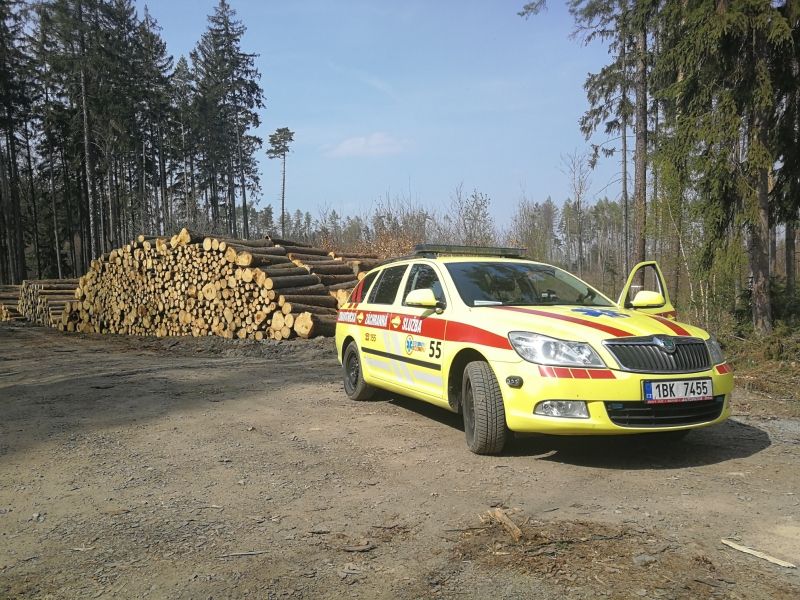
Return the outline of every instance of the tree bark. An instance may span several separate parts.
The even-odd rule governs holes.
[[[628,173],[628,149],[627,142],[628,116],[627,112],[628,92],[626,82],[627,60],[627,53],[626,49],[627,39],[627,35],[623,27],[620,43],[620,59],[623,71],[621,97],[621,103],[623,107],[621,122],[622,135],[621,142],[621,169],[622,187],[621,191],[623,207],[624,231],[624,242],[623,246],[624,256],[624,270],[626,279],[630,270],[630,247],[629,218]]]
[[[284,238],[286,237],[285,226],[285,174],[286,170],[285,165],[286,155],[285,151],[282,156],[282,174],[281,197],[281,237]]]
[[[796,287],[796,260],[795,256],[796,248],[795,244],[796,236],[796,231],[795,224],[791,221],[786,224],[785,237],[785,251],[786,289],[787,295],[790,300],[794,298]]]
[[[78,27],[80,27],[80,58],[81,62],[80,73],[80,85],[82,116],[84,153],[85,157],[86,185],[88,212],[89,235],[90,241],[89,247],[91,260],[97,258],[98,254],[97,234],[95,221],[96,203],[93,193],[92,176],[93,170],[92,156],[90,144],[89,113],[87,102],[85,39],[83,17],[82,1],[78,0],[77,4],[78,20]]]
[[[766,166],[758,169],[758,175],[756,195],[756,220],[749,224],[749,246],[748,251],[750,268],[752,275],[752,315],[754,328],[757,335],[766,335],[772,331],[772,319],[769,284],[769,256],[768,252],[769,234],[769,170]],[[767,135],[765,119],[758,113],[754,118],[753,126],[755,135],[761,144],[766,145]]]
[[[37,279],[41,279],[42,266],[39,233],[39,226],[38,205],[34,180],[33,162],[31,157],[30,142],[30,138],[27,124],[25,124],[24,131],[29,190],[33,221],[32,225],[34,246],[37,271]]]
[[[637,50],[636,85],[636,102],[635,106],[636,120],[635,175],[634,185],[635,205],[635,238],[634,247],[636,263],[644,261],[646,254],[646,214],[647,204],[646,200],[647,186],[647,121],[648,115],[647,108],[647,27],[643,21],[637,35],[636,46]]]
[[[54,240],[57,271],[60,280],[63,276],[61,257],[61,250],[55,195],[54,173],[55,165],[52,149],[50,149],[49,164],[49,188],[53,221]]]
[[[245,170],[243,161],[241,137],[240,133],[238,108],[235,108],[235,124],[237,143],[237,148],[240,172],[240,180],[242,199],[243,223],[243,233],[242,237],[245,239],[249,239],[249,219],[247,203],[246,183]]]

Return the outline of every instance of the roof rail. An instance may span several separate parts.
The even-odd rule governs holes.
[[[446,255],[453,256],[471,256],[490,257],[513,258],[524,258],[526,254],[526,248],[496,247],[480,246],[446,245],[432,244],[420,244],[415,246],[414,253],[417,256],[433,257]]]

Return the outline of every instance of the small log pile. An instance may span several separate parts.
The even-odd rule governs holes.
[[[359,281],[350,262],[331,255],[325,250],[282,239],[243,240],[197,235],[185,229],[171,238],[142,236],[92,263],[90,269],[77,283],[74,296],[61,312],[58,327],[63,331],[164,336],[196,336],[215,335],[227,338],[280,340],[295,337],[313,337],[334,334],[340,292],[348,293]]]
[[[61,319],[61,315],[66,306],[75,298],[75,293],[78,283],[78,279],[50,279],[46,280],[24,280],[19,290],[18,310],[27,320],[42,326],[56,326]]]
[[[355,285],[365,276],[368,271],[385,262],[379,259],[377,255],[371,254],[345,253],[333,252],[329,253],[330,258],[346,265],[354,277],[348,278],[346,283],[335,288],[331,287],[331,295],[337,299],[337,305],[339,308],[346,303]]]
[[[0,285],[0,321],[20,320],[24,319],[18,309],[20,289],[20,285]]]

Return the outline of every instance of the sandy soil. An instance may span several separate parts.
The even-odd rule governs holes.
[[[345,398],[331,340],[255,343],[184,339],[152,340],[71,336],[25,326],[0,325],[0,598],[525,598],[604,597],[621,598],[800,598],[800,573],[722,546],[722,537],[800,565],[800,420],[770,413],[769,399],[740,392],[738,416],[723,425],[693,432],[683,441],[671,444],[646,438],[606,439],[531,437],[516,440],[503,457],[477,457],[466,450],[458,417],[399,396],[358,404]],[[498,506],[522,529],[519,542],[486,515]]]

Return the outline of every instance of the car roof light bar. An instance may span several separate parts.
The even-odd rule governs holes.
[[[420,244],[415,246],[414,253],[417,256],[441,256],[445,255],[454,256],[499,257],[506,258],[523,258],[526,254],[526,249],[522,248],[500,247],[478,246],[448,245],[430,244]]]

